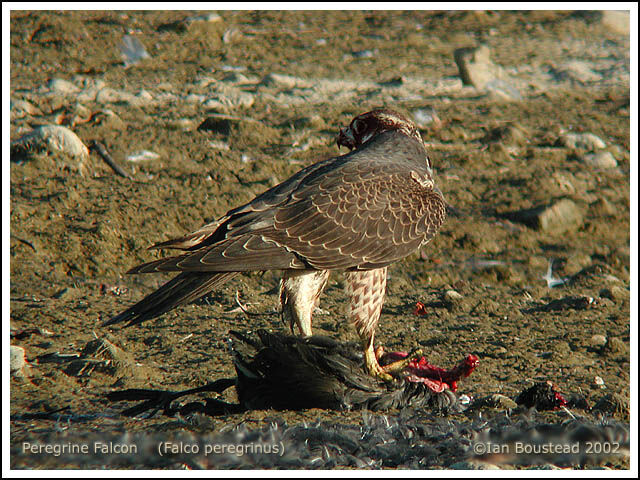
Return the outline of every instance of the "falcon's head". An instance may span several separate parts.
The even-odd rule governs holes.
[[[359,115],[353,119],[347,128],[341,128],[337,140],[338,147],[345,146],[351,150],[358,148],[377,135],[386,131],[397,130],[409,137],[414,138],[422,143],[422,139],[418,130],[414,123],[401,113],[388,109],[377,109],[366,113]]]

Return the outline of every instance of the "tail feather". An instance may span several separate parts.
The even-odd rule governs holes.
[[[156,317],[165,313],[179,306],[192,302],[205,295],[238,274],[238,272],[183,272],[137,303],[118,315],[104,322],[103,327],[127,321],[127,326],[131,326]]]

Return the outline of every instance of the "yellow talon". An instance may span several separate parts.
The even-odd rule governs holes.
[[[384,371],[391,374],[400,372],[408,366],[411,361],[417,357],[421,357],[423,354],[422,349],[416,348],[409,353],[406,358],[394,362],[383,367]]]

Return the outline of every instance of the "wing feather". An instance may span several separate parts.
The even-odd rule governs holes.
[[[176,248],[187,250],[184,254],[151,262],[132,269],[132,274],[156,271],[187,271],[220,272],[297,268],[335,269],[364,268],[374,262],[382,266],[397,261],[418,248],[434,234],[444,219],[445,204],[441,194],[430,182],[420,182],[415,179],[430,177],[430,172],[425,161],[426,151],[420,142],[396,132],[388,132],[380,135],[361,148],[346,155],[314,164],[245,205],[229,212],[223,217],[184,237],[158,244],[155,248]]]

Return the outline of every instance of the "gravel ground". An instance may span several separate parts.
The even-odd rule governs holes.
[[[11,468],[451,468],[628,468],[630,363],[630,17],[621,12],[270,12],[248,11],[190,12],[11,12],[10,312],[12,356],[11,401]],[[504,405],[442,416],[420,408],[379,413],[356,411],[254,411],[218,417],[126,418],[104,396],[114,388],[191,388],[235,373],[226,345],[229,330],[284,329],[277,313],[278,272],[240,276],[206,298],[134,329],[104,328],[99,324],[166,281],[162,275],[123,276],[131,266],[157,258],[146,247],[192,230],[220,216],[315,161],[336,155],[335,134],[355,116],[380,105],[400,109],[415,118],[429,150],[440,188],[455,211],[428,247],[390,268],[387,295],[377,338],[390,351],[421,347],[432,363],[450,366],[469,353],[479,356],[480,365],[458,391],[474,400],[497,394],[513,399],[533,383],[549,381],[562,393],[585,399],[571,408],[539,412]],[[619,444],[617,452],[541,455],[477,455],[472,446],[489,438],[503,446],[521,437],[528,442],[592,441],[604,448]],[[356,337],[345,319],[341,275],[333,275],[314,319],[314,331],[345,342]],[[245,445],[243,453],[158,455],[158,444],[182,440],[201,445]],[[91,445],[92,454],[32,453],[29,445]],[[94,442],[137,445],[138,452],[96,454]],[[122,169],[120,176],[88,147],[99,141]],[[248,452],[247,444],[277,445],[282,454]],[[120,353],[94,348],[96,339],[108,339]],[[252,314],[239,310],[236,297]],[[222,398],[234,402],[232,390]]]

